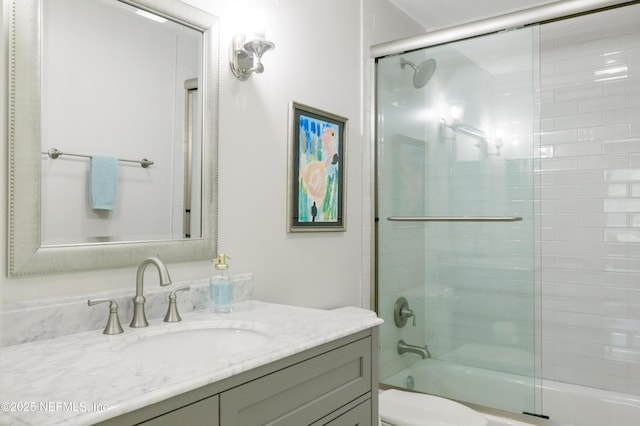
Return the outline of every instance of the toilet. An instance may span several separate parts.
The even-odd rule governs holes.
[[[488,422],[485,417],[473,410],[459,403],[443,398],[431,395],[403,391],[393,389],[384,391],[379,394],[379,413],[382,426],[487,426]]]

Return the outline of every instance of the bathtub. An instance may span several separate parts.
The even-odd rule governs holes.
[[[640,396],[607,391],[548,380],[535,382],[532,378],[433,359],[424,359],[388,378],[381,380],[383,384],[403,388],[411,387],[415,390],[510,412],[520,413],[542,405],[542,413],[560,424],[579,426],[637,426],[640,420]],[[533,417],[530,423],[501,419],[494,415],[487,415],[490,425],[515,425],[538,424]],[[535,397],[542,398],[542,403],[535,404]],[[536,392],[532,391],[532,386],[536,386]]]

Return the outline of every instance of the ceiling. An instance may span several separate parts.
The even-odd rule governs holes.
[[[428,30],[432,30],[477,20],[510,12],[529,8],[540,5],[556,2],[558,0],[389,0]]]

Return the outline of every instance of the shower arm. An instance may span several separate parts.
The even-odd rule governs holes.
[[[475,127],[461,122],[456,120],[452,124],[448,124],[446,120],[443,118],[439,121],[441,129],[449,128],[455,132],[461,133],[471,137],[479,141],[480,143],[485,144],[487,143],[486,135],[484,131]]]

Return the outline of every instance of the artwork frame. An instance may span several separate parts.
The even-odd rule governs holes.
[[[346,232],[346,155],[348,119],[338,115],[292,101],[290,105],[289,119],[288,188],[288,232]]]

